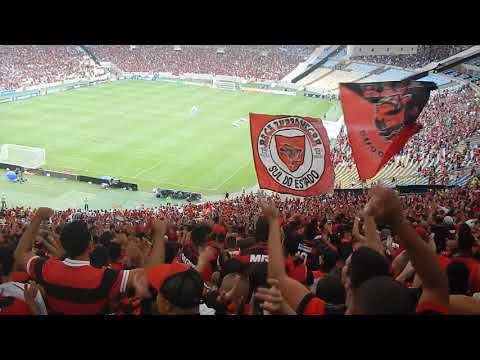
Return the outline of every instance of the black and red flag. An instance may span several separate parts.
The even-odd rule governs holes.
[[[360,179],[365,180],[374,177],[378,172],[389,160],[393,156],[398,153],[409,139],[421,129],[421,125],[415,122],[428,101],[431,91],[437,88],[433,82],[403,81],[391,81],[387,82],[361,83],[340,83],[340,99],[342,104],[345,124],[347,129],[350,144]]]
[[[334,178],[334,170],[330,155],[330,146],[327,133],[320,119],[299,116],[254,114],[250,113],[250,122],[251,139],[257,177],[261,189],[266,189],[281,193],[299,196],[313,196],[333,190]]]

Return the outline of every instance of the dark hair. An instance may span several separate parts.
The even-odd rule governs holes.
[[[113,234],[109,231],[104,231],[99,238],[98,242],[102,245],[108,247],[113,239]]]
[[[247,238],[240,240],[238,244],[240,249],[240,250],[244,250],[250,247],[255,244],[255,239],[252,237],[247,237]]]
[[[211,232],[211,227],[205,224],[198,224],[200,225],[195,225],[192,230],[191,235],[192,244],[195,246],[200,246],[205,244],[208,240],[208,236]]]
[[[360,248],[352,253],[350,265],[348,268],[348,273],[351,279],[352,288],[356,289],[364,282],[374,277],[381,276],[390,276],[390,266],[386,259],[376,251],[365,246]]]
[[[226,239],[226,247],[230,249],[233,248],[237,247],[236,238],[237,237],[229,235]]]
[[[446,270],[448,278],[449,288],[451,295],[467,295],[469,290],[469,277],[470,273],[468,268],[463,262],[457,261],[453,261],[447,266]]]
[[[311,240],[313,240],[317,234],[317,222],[315,221],[311,221],[305,228],[304,232],[306,239]]]
[[[316,291],[316,296],[320,298],[326,302],[336,305],[340,305],[345,303],[346,299],[346,295],[344,287],[340,279],[336,277],[330,275],[326,275],[318,281]]]
[[[243,272],[245,268],[244,264],[239,260],[235,258],[231,258],[231,259],[226,260],[222,265],[220,272],[220,283],[226,275],[233,273],[239,273],[239,274]]]
[[[75,258],[83,254],[87,249],[91,241],[91,235],[88,228],[86,223],[81,220],[76,220],[66,224],[63,228],[60,237],[60,241],[66,253],[67,257]]]
[[[319,258],[321,258],[321,260],[319,266],[320,270],[325,273],[329,273],[336,265],[336,264],[338,257],[336,252],[330,249],[326,248],[320,250],[319,254]]]
[[[111,261],[115,261],[119,259],[121,255],[122,249],[121,245],[117,243],[113,242],[108,245],[108,247],[109,257]]]
[[[216,242],[222,244],[225,242],[226,236],[224,233],[220,233],[216,235]]]
[[[413,314],[416,306],[415,300],[411,292],[403,285],[389,276],[377,276],[364,281],[355,292],[354,300],[356,309],[360,311],[362,315],[372,315],[376,314],[380,315],[395,314]]]
[[[437,249],[437,253],[440,253],[446,250],[446,242],[449,234],[447,229],[443,226],[438,229],[435,229],[434,234],[434,241]]]
[[[7,247],[0,247],[0,276],[7,276],[12,272],[15,260],[14,257],[14,250]]]
[[[255,263],[250,265],[248,269],[250,287],[249,296],[249,300],[254,292],[258,287],[269,287],[267,283],[268,273],[268,262],[261,262],[259,263]]]
[[[109,262],[109,257],[108,250],[105,246],[101,245],[97,245],[94,249],[90,255],[90,262],[92,266],[97,268],[101,268],[108,265],[110,261]]]
[[[288,233],[290,234],[286,234],[285,240],[283,245],[286,255],[289,255],[294,256],[298,251],[299,244],[302,242],[303,238],[302,236],[294,233]]]
[[[459,228],[458,239],[458,243],[457,248],[459,252],[463,252],[470,253],[472,252],[472,246],[474,245],[475,241],[475,240],[471,232],[471,228],[467,225],[468,224],[462,223]]]
[[[266,242],[268,241],[269,229],[269,225],[268,220],[265,216],[261,216],[257,221],[256,225],[255,226],[255,241],[258,243],[262,242]]]
[[[340,243],[338,247],[338,260],[342,261],[344,264],[348,258],[353,252],[353,248],[351,244],[349,243]]]
[[[166,241],[165,244],[165,263],[170,264],[172,263],[174,259],[177,255],[182,246],[182,245],[175,241]]]

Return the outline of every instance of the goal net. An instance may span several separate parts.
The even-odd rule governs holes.
[[[237,85],[235,82],[219,80],[216,80],[215,82],[215,86],[219,89],[233,91],[237,90]]]
[[[0,163],[29,168],[38,168],[46,163],[46,154],[45,149],[20,145],[12,144],[0,144]]]

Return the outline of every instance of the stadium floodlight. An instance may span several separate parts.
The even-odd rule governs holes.
[[[14,144],[4,144],[0,146],[0,163],[23,167],[28,168],[38,168],[46,163],[46,153],[45,149],[41,148],[27,146]]]

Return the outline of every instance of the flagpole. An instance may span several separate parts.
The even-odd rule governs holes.
[[[454,59],[444,64],[440,63],[435,68],[425,71],[413,74],[403,79],[402,81],[415,80],[421,79],[422,78],[428,76],[430,72],[437,73],[447,70],[468,61],[478,57],[480,57],[480,52],[468,56],[464,58],[456,59]]]

